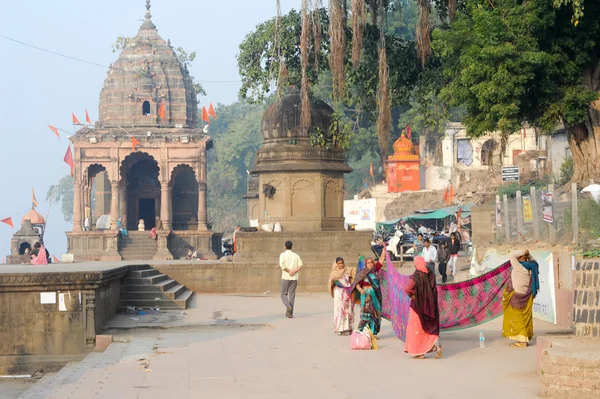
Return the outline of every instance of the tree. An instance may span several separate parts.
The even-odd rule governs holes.
[[[466,0],[463,9],[447,30],[437,29],[434,33],[433,50],[443,59],[445,83],[440,96],[456,105],[465,105],[466,115],[463,121],[470,136],[479,136],[495,130],[502,133],[503,153],[509,133],[521,130],[524,122],[541,128],[543,132],[550,133],[560,121],[566,128],[574,163],[574,181],[585,185],[591,178],[600,179],[600,74],[600,3],[596,0],[585,1],[585,13],[572,21],[572,14],[568,7],[553,8],[552,3],[544,0],[519,1],[515,0]]]
[[[73,212],[74,190],[74,186],[73,179],[69,174],[60,179],[57,185],[50,186],[46,195],[46,201],[56,204],[60,202],[61,204],[61,210],[65,221],[69,222],[73,222]]]

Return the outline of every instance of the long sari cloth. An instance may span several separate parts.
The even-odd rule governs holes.
[[[46,250],[44,246],[41,246],[39,249],[38,255],[33,257],[31,264],[38,265],[46,265],[48,264],[48,260]]]
[[[472,327],[489,321],[502,315],[502,293],[506,284],[510,277],[511,266],[509,261],[499,267],[473,279],[453,284],[437,285],[440,316],[440,328],[444,330],[457,330]],[[410,277],[399,273],[386,255],[386,270],[381,269],[379,273],[382,287],[383,301],[382,316],[391,322],[394,332],[399,339],[405,342],[410,305],[410,298],[405,294],[404,289]]]

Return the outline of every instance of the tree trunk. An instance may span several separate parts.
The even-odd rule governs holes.
[[[592,178],[595,182],[600,182],[600,100],[596,100],[590,104],[588,111],[588,116],[585,122],[579,125],[567,128],[568,140],[574,163],[574,170],[573,181],[585,186],[589,184]],[[600,62],[593,67],[585,71],[584,76],[584,85],[589,89],[596,92],[600,92]]]

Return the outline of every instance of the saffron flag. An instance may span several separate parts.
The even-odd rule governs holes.
[[[136,150],[136,146],[141,146],[141,144],[135,137],[131,137],[132,152]]]
[[[87,124],[91,125],[92,124],[87,109],[85,109],[85,113],[86,119]]]
[[[165,118],[165,108],[164,103],[161,103],[160,108],[159,106],[158,114],[163,121]]]
[[[459,225],[460,224],[462,212],[462,206],[458,211],[456,216],[458,221],[459,221]]]
[[[449,192],[448,188],[446,188],[444,194],[443,198],[445,203],[448,204],[449,202]]]
[[[449,203],[451,203],[453,199],[454,195],[454,193],[452,185],[450,185],[449,188]]]
[[[64,158],[64,162],[68,165],[70,166],[70,174],[73,178],[74,174],[74,165],[73,156],[70,145],[69,145],[65,155]]]
[[[56,136],[60,139],[60,137],[59,133],[58,128],[54,127],[55,126],[48,125],[49,128],[54,132]]]
[[[32,186],[32,203],[33,207],[39,207],[38,202],[35,196],[34,189]]]
[[[202,120],[208,123],[209,121],[210,123],[209,115],[207,110],[205,106],[203,106],[202,111]]]
[[[14,229],[14,225],[13,224],[12,219],[13,218],[10,217],[0,220],[0,222],[4,223],[10,226]]]
[[[73,124],[80,125],[81,125],[81,124],[78,119],[74,114],[73,112],[72,115],[72,120]]]
[[[369,172],[371,177],[375,176],[374,175],[373,170],[373,166],[371,161],[370,166],[370,170]]]
[[[410,126],[410,124],[408,124],[406,128],[407,137],[410,139],[412,139],[412,134]]]
[[[208,114],[214,118],[218,117],[217,116],[213,106],[212,101],[209,106],[208,113]]]
[[[60,262],[58,258],[54,255],[53,254],[53,259],[54,263],[58,263]]]

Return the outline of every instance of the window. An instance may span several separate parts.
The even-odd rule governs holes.
[[[151,114],[150,109],[150,103],[149,101],[145,101],[144,100],[143,105],[142,115],[147,116]]]
[[[470,166],[473,161],[473,148],[470,139],[458,139],[457,142],[457,162],[465,164],[466,166]]]

